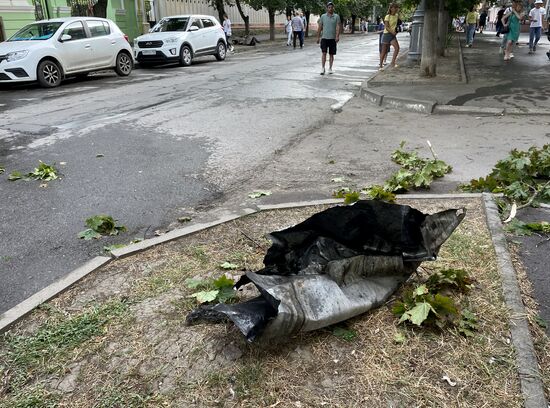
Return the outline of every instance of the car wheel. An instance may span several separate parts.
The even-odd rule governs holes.
[[[131,73],[133,66],[133,61],[130,55],[125,52],[119,52],[116,59],[115,72],[120,76],[127,76]]]
[[[221,41],[219,41],[217,47],[217,51],[215,55],[215,56],[218,61],[222,61],[225,59],[226,55],[226,48],[225,44]]]
[[[190,66],[192,62],[192,52],[189,46],[185,45],[184,44],[181,48],[180,53],[180,65],[185,66]]]
[[[44,60],[38,65],[37,72],[37,77],[39,84],[43,87],[50,88],[58,86],[61,82],[62,78],[62,73],[61,69],[57,63],[52,60]]]

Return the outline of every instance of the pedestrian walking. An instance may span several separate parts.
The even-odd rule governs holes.
[[[505,7],[503,4],[500,9],[497,13],[496,22],[496,36],[499,38],[503,27],[503,22],[502,20],[505,13]]]
[[[391,3],[388,10],[387,14],[384,19],[384,29],[382,37],[382,51],[380,57],[380,61],[379,70],[383,70],[383,65],[389,51],[390,45],[394,48],[392,59],[391,66],[397,69],[396,61],[399,51],[399,44],[397,40],[397,23],[399,19],[398,15],[399,7],[396,3]]]
[[[329,68],[328,73],[332,75],[333,69],[334,57],[337,51],[337,45],[341,31],[342,24],[339,15],[334,12],[334,4],[330,0],[326,6],[326,13],[322,14],[318,21],[317,42],[320,46],[322,53],[321,62],[322,68],[320,74],[324,76],[326,63],[327,49],[329,54]]]
[[[300,16],[298,12],[295,12],[295,14],[291,21],[292,25],[293,35],[293,47],[295,50],[296,46],[296,40],[299,39],[300,47],[301,48],[303,48],[303,44],[302,33],[304,27],[303,25],[303,21]]]
[[[384,25],[381,19],[381,17],[377,17],[376,24],[376,31],[379,35],[379,54],[381,57],[383,48],[382,43],[382,38],[384,31]],[[384,66],[386,63],[387,55],[387,53],[384,59],[383,64]]]
[[[302,38],[302,43],[303,45],[305,40],[305,36],[307,25],[307,21],[303,13],[303,12],[299,13],[303,23]]]
[[[479,16],[479,33],[482,34],[486,26],[487,20],[487,11],[484,9],[483,9]]]
[[[224,20],[223,23],[223,29],[226,37],[226,41],[227,45],[229,51],[233,52],[234,51],[234,47],[231,42],[232,31],[231,26],[231,22],[227,14],[225,12],[223,15]]]
[[[523,4],[519,2],[514,2],[512,6],[512,10],[510,14],[504,16],[503,20],[507,19],[506,23],[504,24],[508,26],[508,31],[506,34],[506,46],[504,54],[504,61],[508,61],[513,58],[512,53],[512,48],[514,44],[516,44],[519,38],[520,30],[520,24],[522,17]]]
[[[541,32],[546,11],[542,8],[543,0],[536,0],[534,8],[530,10],[529,15],[530,26],[529,37],[529,54],[536,52],[537,45],[539,41],[541,36]]]
[[[292,37],[292,28],[291,15],[287,16],[287,20],[285,24],[285,31],[287,35],[287,46],[289,46],[291,45]]]
[[[474,39],[475,32],[477,28],[479,21],[479,14],[475,10],[475,6],[472,6],[466,16],[465,21],[467,28],[467,32],[466,47],[472,47]]]

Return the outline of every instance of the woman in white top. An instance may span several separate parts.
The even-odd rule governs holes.
[[[285,24],[285,31],[287,35],[287,46],[289,46],[291,45],[292,37],[292,27],[291,16],[287,16],[287,20]]]
[[[224,20],[223,23],[223,27],[226,38],[227,46],[229,50],[229,51],[233,51],[234,49],[230,39],[232,35],[231,25],[231,21],[226,13],[225,12],[223,16]]]

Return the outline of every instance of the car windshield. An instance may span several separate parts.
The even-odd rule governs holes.
[[[10,38],[6,41],[16,41],[39,40],[46,40],[52,37],[59,28],[63,23],[61,22],[39,22],[37,23],[33,23],[26,26],[17,32]]]
[[[184,31],[186,30],[189,18],[185,17],[183,18],[167,18],[160,20],[158,24],[157,24],[152,28],[151,32],[165,32]]]

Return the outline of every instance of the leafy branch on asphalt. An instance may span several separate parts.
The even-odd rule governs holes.
[[[79,238],[86,240],[97,239],[102,236],[109,235],[117,235],[121,232],[126,231],[126,226],[117,225],[117,220],[114,220],[111,216],[105,215],[96,215],[87,219],[86,220],[86,226],[89,228],[80,232],[78,235]]]
[[[190,278],[185,281],[186,286],[190,289],[196,289],[200,290],[188,296],[195,298],[199,304],[215,302],[225,303],[235,299],[236,297],[236,292],[233,288],[235,284],[234,280],[229,278],[225,275],[221,275],[218,279],[196,279]]]
[[[452,327],[465,336],[473,336],[473,332],[477,327],[477,316],[466,308],[461,308],[459,302],[453,295],[457,293],[467,294],[471,288],[473,281],[464,270],[447,269],[434,273],[425,283],[405,291],[401,299],[395,303],[392,312],[400,318],[398,323],[409,323],[419,326],[443,329]]]
[[[524,222],[517,219],[513,219],[509,224],[505,226],[505,230],[512,233],[516,235],[525,235],[529,236],[535,233],[546,234],[550,234],[550,223],[546,221],[536,222]]]
[[[497,162],[489,175],[472,180],[468,183],[460,186],[462,190],[470,192],[480,192],[503,193],[506,202],[501,207],[502,212],[509,211],[510,206],[514,203],[518,204],[517,209],[529,206],[538,206],[542,203],[550,203],[550,144],[546,144],[540,149],[534,146],[525,151],[515,149],[511,151],[508,157]]]
[[[348,188],[342,188],[333,193],[334,198],[344,198],[346,204],[350,204],[360,199],[361,193],[371,199],[395,202],[395,193],[402,193],[412,189],[428,189],[435,178],[440,178],[452,171],[452,167],[443,161],[438,159],[429,141],[428,142],[433,158],[421,158],[416,151],[408,151],[404,150],[405,142],[402,141],[399,148],[392,153],[391,160],[402,167],[387,179],[383,185],[373,185],[366,187],[360,191],[355,191]]]
[[[39,165],[31,172],[24,175],[18,171],[13,171],[8,177],[8,181],[15,181],[20,179],[27,180],[25,181],[32,179],[36,180],[49,181],[54,180],[58,178],[58,172],[54,165],[49,165],[39,160]],[[0,171],[1,174],[4,171]]]

